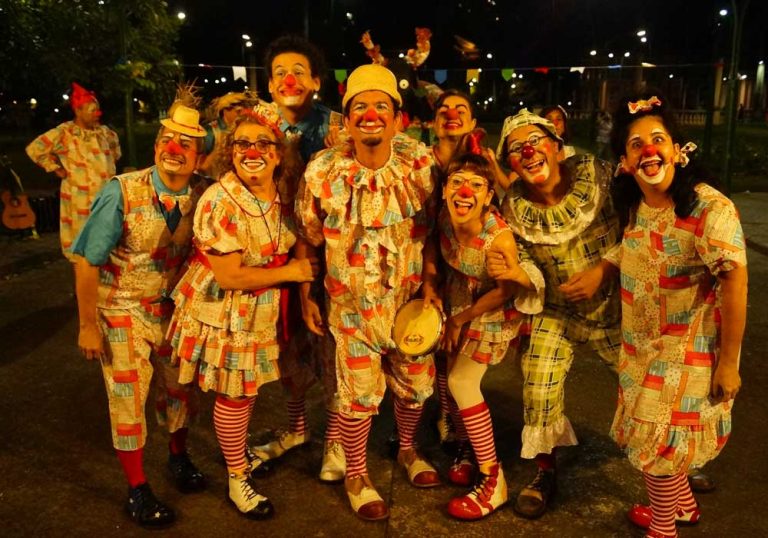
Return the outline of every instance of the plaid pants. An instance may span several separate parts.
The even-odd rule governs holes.
[[[111,310],[107,312],[100,310],[101,329],[106,341],[106,358],[102,359],[101,364],[107,391],[114,448],[121,450],[134,450],[144,447],[146,440],[145,405],[154,371],[158,370],[156,381],[156,411],[158,423],[167,425],[169,433],[188,426],[189,418],[197,412],[197,392],[192,385],[178,385],[178,369],[169,365],[171,347],[163,340],[164,324],[156,323],[157,327],[147,325],[124,310]]]
[[[574,357],[573,346],[587,343],[612,370],[616,371],[621,340],[620,323],[604,329],[594,323],[546,310],[533,318],[529,346],[522,359],[524,419],[525,427],[530,432],[523,434],[523,454],[535,452],[549,453],[555,445],[558,435],[551,431],[564,421],[568,422],[565,412],[564,385]],[[535,447],[525,446],[531,430],[540,432],[534,436],[544,444]],[[569,422],[566,428],[571,431]]]

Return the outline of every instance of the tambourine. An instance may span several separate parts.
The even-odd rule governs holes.
[[[440,340],[444,326],[444,314],[434,306],[424,307],[424,301],[420,299],[414,299],[401,306],[396,313],[392,330],[392,337],[398,350],[405,355],[414,357],[429,354],[436,348]]]

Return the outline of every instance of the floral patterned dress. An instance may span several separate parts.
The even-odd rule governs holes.
[[[620,254],[623,340],[619,368],[620,380],[619,403],[611,431],[612,437],[625,449],[631,463],[640,470],[655,475],[669,475],[684,472],[691,466],[701,466],[719,453],[730,435],[732,401],[714,403],[710,396],[711,379],[719,357],[721,290],[716,275],[746,264],[744,238],[736,210],[731,201],[707,184],[696,187],[698,202],[688,218],[677,218],[673,208],[652,208],[641,202],[632,223],[625,231]]]
[[[205,256],[241,252],[244,264],[253,267],[274,267],[285,264],[289,251],[297,237],[291,207],[281,204],[279,194],[273,202],[264,202],[255,198],[234,173],[229,172],[205,192],[198,205],[194,221],[194,244],[199,251],[174,293],[176,308],[169,333],[174,352],[172,360],[180,366],[180,383],[190,383],[196,379],[202,390],[212,390],[233,397],[257,395],[259,386],[279,378],[277,363],[280,348],[277,324],[280,317],[281,288],[276,287],[253,290],[223,290],[218,284]]]

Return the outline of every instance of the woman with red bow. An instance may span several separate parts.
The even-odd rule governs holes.
[[[442,196],[445,203],[438,219],[440,249],[448,271],[443,307],[448,315],[442,346],[448,356],[449,368],[448,386],[456,404],[452,417],[457,430],[462,455],[450,469],[449,478],[455,484],[470,485],[476,470],[471,455],[473,451],[479,470],[474,487],[468,494],[452,499],[448,507],[449,514],[459,519],[476,520],[486,516],[508,501],[507,487],[495,448],[491,417],[480,387],[488,366],[498,364],[504,357],[510,343],[517,335],[526,313],[539,312],[542,306],[542,297],[537,297],[532,281],[539,282],[538,288],[543,289],[543,277],[531,263],[524,268],[517,264],[509,268],[504,280],[495,280],[486,271],[486,254],[491,247],[513,253],[516,249],[514,235],[493,206],[495,169],[493,163],[481,148],[479,134],[473,133],[464,138],[460,153],[449,162]]]
[[[197,382],[202,390],[218,392],[214,408],[214,427],[229,473],[229,498],[242,513],[251,518],[264,519],[274,514],[269,500],[255,491],[250,475],[260,462],[246,451],[247,429],[256,395],[261,385],[279,378],[277,358],[288,336],[286,283],[312,281],[317,270],[316,259],[297,260],[289,257],[297,236],[293,215],[293,196],[299,169],[295,147],[287,145],[279,127],[279,117],[276,107],[260,103],[238,119],[226,137],[222,160],[228,171],[201,198],[194,219],[194,240],[196,254],[174,293],[176,308],[169,333],[174,350],[172,360],[180,366],[180,383]]]

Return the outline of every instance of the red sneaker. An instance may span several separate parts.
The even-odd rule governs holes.
[[[627,512],[627,516],[630,521],[638,527],[647,529],[651,526],[652,510],[650,506],[636,504]],[[676,513],[676,524],[690,526],[698,523],[700,516],[700,511],[697,506],[696,508],[688,512],[678,509]]]

